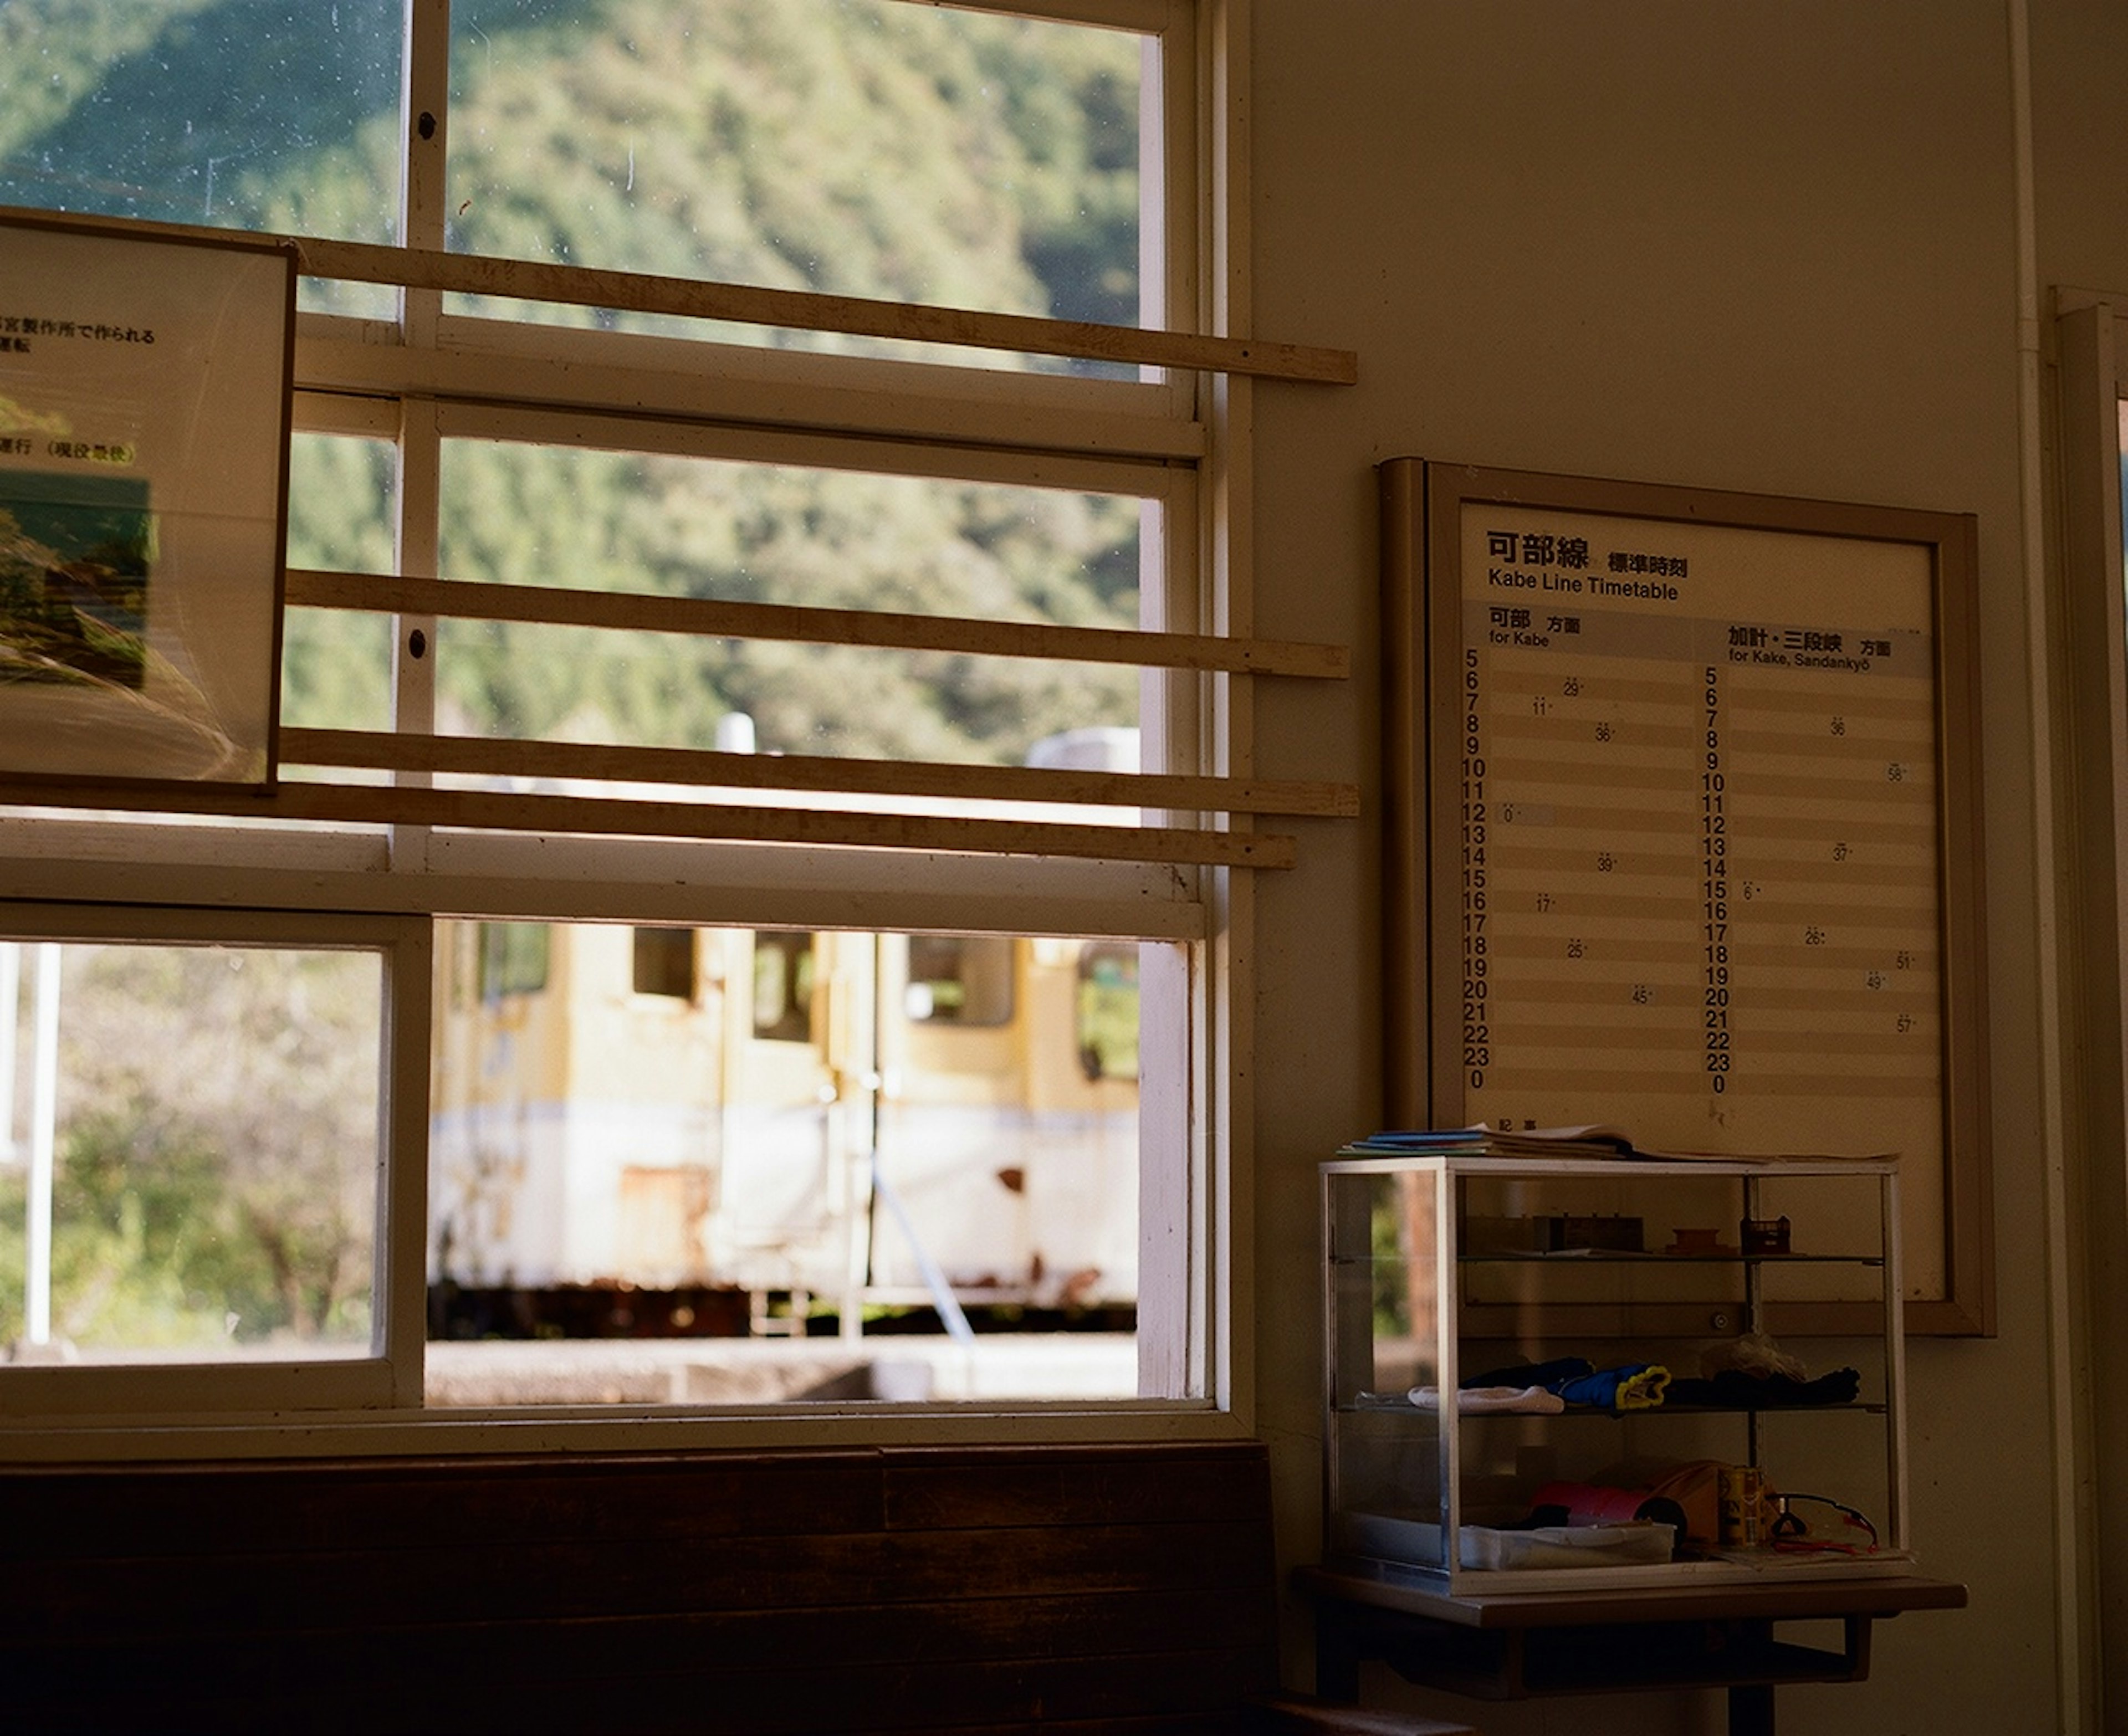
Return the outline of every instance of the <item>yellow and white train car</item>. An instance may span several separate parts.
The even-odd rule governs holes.
[[[662,1330],[686,1330],[696,1311],[655,1299],[744,1292],[758,1326],[762,1297],[819,1297],[837,1310],[913,1305],[1128,1310],[1137,1295],[1138,948],[1133,943],[1015,937],[471,923],[447,927],[439,947],[431,1139],[432,1294],[510,1292],[532,1330],[569,1330],[556,1299],[572,1291],[627,1289]]]

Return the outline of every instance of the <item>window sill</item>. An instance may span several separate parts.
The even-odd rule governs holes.
[[[233,1414],[226,1416],[15,1417],[0,1423],[0,1465],[245,1459],[746,1450],[854,1449],[880,1446],[1216,1441],[1245,1438],[1247,1432],[1236,1416],[1208,1401],[1134,1400],[972,1405],[948,1410],[934,1406],[798,1404],[748,1411],[658,1406],[461,1411]]]

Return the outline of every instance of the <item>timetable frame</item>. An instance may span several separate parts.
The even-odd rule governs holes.
[[[1387,831],[1386,1125],[1397,1127],[1617,1125],[1645,1147],[1713,1155],[1900,1156],[1907,1330],[1939,1335],[1992,1334],[1994,1317],[1976,624],[1977,521],[1964,515],[1472,467],[1404,458],[1382,464]]]

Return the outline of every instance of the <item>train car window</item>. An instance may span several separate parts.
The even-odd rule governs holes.
[[[1078,961],[1076,1026],[1081,1065],[1089,1079],[1136,1079],[1139,1073],[1139,960],[1137,946],[1109,942],[1088,942],[1081,950]]]
[[[652,928],[638,927],[633,936],[633,990],[636,993],[691,1001],[695,989],[696,936],[691,929]]]
[[[1014,942],[1003,937],[948,936],[914,936],[909,942],[908,981],[905,998],[905,1013],[913,1022],[1000,1027],[1009,1022],[1014,1013]]]
[[[480,938],[482,999],[485,1002],[543,991],[547,985],[549,966],[550,942],[548,924],[526,923],[487,923],[481,924]]]
[[[814,938],[810,933],[763,931],[754,936],[753,979],[753,1032],[758,1039],[805,1042],[812,1040],[811,998],[815,973]]]

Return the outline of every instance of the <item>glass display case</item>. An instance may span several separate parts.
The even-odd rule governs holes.
[[[1912,1572],[1904,1519],[1902,1374],[1896,1163],[1891,1160],[1643,1160],[1374,1154],[1353,1147],[1322,1166],[1326,1287],[1326,1553],[1332,1563],[1454,1594]]]

